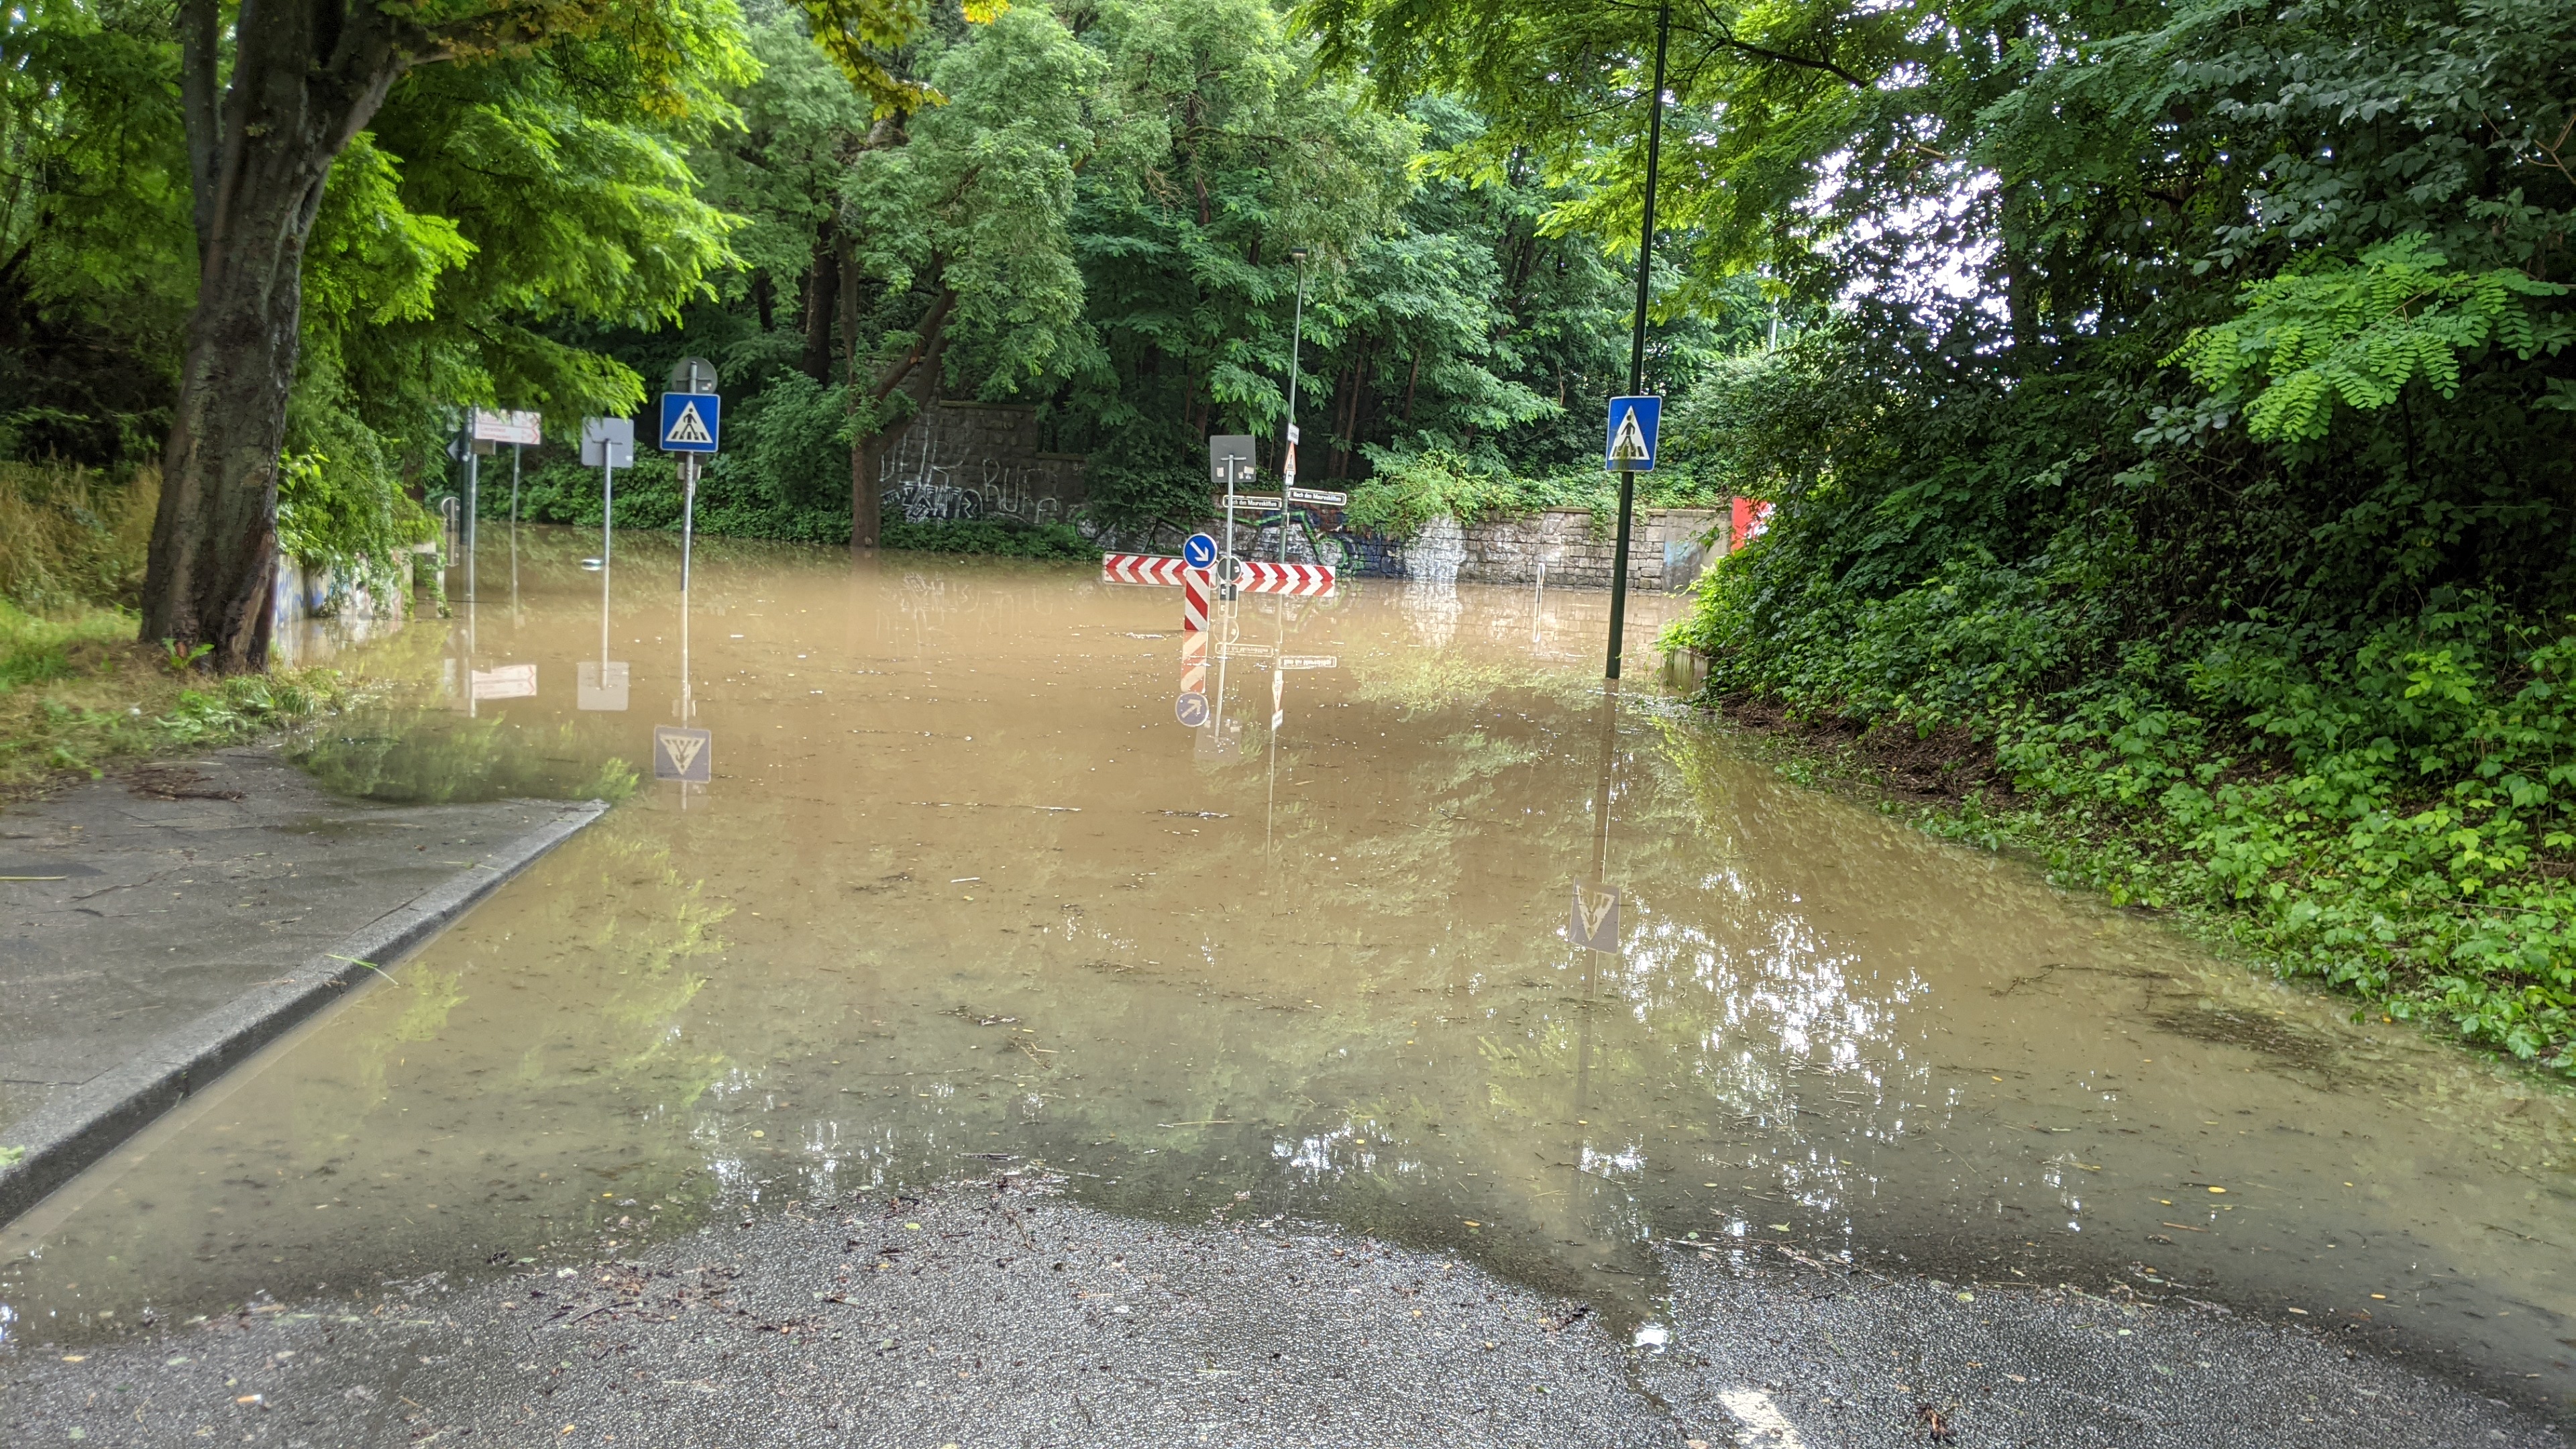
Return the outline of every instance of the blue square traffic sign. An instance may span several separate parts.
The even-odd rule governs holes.
[[[1660,398],[1655,396],[1624,396],[1610,399],[1605,447],[1605,468],[1610,471],[1650,471],[1654,468],[1660,415]]]
[[[665,392],[661,398],[662,405],[658,435],[661,451],[713,454],[719,451],[721,412],[718,394]]]

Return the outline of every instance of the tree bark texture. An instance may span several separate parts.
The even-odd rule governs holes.
[[[217,103],[217,0],[182,0],[183,104],[188,130],[201,268],[142,593],[142,638],[211,645],[213,666],[227,672],[265,667],[277,555],[276,512],[279,460],[300,342],[301,264],[331,164],[372,117],[405,62],[379,9],[363,0],[245,0],[239,15],[231,80]]]

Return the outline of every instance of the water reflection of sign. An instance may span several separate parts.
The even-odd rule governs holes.
[[[1277,665],[1282,670],[1332,669],[1338,667],[1338,656],[1282,656]]]
[[[1234,737],[1240,729],[1240,721],[1230,719],[1222,722],[1222,728],[1212,725],[1198,730],[1194,748],[1195,757],[1202,759],[1217,760],[1236,758],[1240,753],[1240,741]]]
[[[656,726],[654,733],[653,775],[656,780],[705,784],[711,780],[711,732],[699,729],[665,726]]]
[[[1210,711],[1209,701],[1204,693],[1184,692],[1175,697],[1175,715],[1180,725],[1196,730],[1207,722]]]
[[[491,669],[470,671],[471,694],[475,700],[489,700],[532,697],[538,693],[537,666],[533,664],[498,665]]]
[[[1619,913],[1620,893],[1618,888],[1605,885],[1588,885],[1578,882],[1573,885],[1573,900],[1567,935],[1577,946],[1615,954],[1619,949],[1620,919]]]
[[[577,662],[577,708],[586,711],[626,711],[629,706],[630,666],[626,661],[584,661]]]
[[[1216,646],[1215,653],[1218,658],[1269,659],[1275,654],[1275,648],[1269,645],[1223,642]]]

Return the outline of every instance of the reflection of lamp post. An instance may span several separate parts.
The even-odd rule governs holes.
[[[1295,487],[1299,433],[1295,418],[1302,340],[1302,305],[1306,284],[1307,251],[1300,249],[1289,252],[1297,268],[1296,300],[1292,312],[1291,355],[1286,398],[1286,443],[1284,453],[1280,523],[1279,562],[1286,563],[1292,501],[1287,494]]]

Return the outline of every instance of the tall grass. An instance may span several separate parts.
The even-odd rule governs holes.
[[[99,607],[131,608],[139,591],[160,484],[158,470],[145,468],[123,481],[97,471],[69,464],[0,462],[0,597],[32,613],[51,615],[83,613]]]

